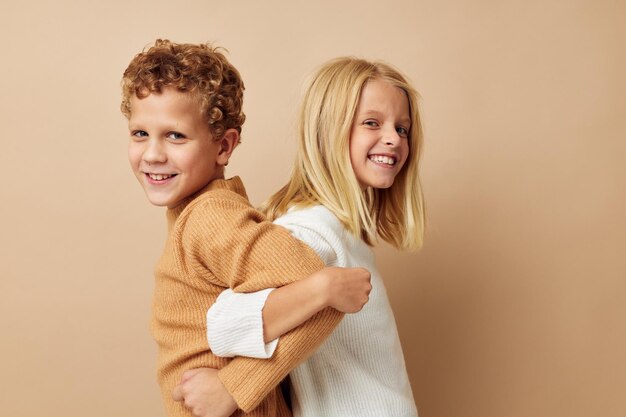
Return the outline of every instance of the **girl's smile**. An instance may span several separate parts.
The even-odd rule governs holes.
[[[387,155],[373,154],[368,156],[368,159],[374,163],[379,164],[382,166],[390,167],[395,165],[398,159],[398,155]]]
[[[372,187],[381,189],[390,187],[406,161],[409,153],[408,135],[410,127],[410,118],[408,98],[403,90],[390,84],[389,82],[378,79],[374,79],[367,82],[362,90],[350,136],[350,154],[352,166],[356,177],[362,188]]]

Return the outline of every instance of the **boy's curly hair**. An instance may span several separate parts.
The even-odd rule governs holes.
[[[245,115],[242,110],[244,85],[239,73],[220,51],[221,48],[214,47],[210,44],[177,44],[167,40],[157,39],[153,46],[135,56],[123,74],[121,111],[128,119],[131,114],[130,100],[133,95],[141,99],[152,93],[160,93],[163,87],[172,86],[183,92],[188,92],[197,97],[203,113],[215,138],[221,138],[225,130],[234,128],[241,134],[241,127],[245,120]]]

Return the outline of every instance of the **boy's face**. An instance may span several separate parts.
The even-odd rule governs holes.
[[[131,167],[144,190],[148,199],[152,204],[172,208],[179,204],[182,200],[198,191],[214,179],[223,178],[223,166],[217,162],[221,142],[215,141],[201,113],[200,107],[195,99],[187,93],[183,93],[171,87],[166,87],[159,93],[153,93],[142,99],[131,97],[131,116],[129,120],[130,139],[128,153]]]

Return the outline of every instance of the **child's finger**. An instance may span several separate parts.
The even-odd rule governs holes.
[[[174,401],[182,401],[184,400],[184,396],[182,390],[182,385],[180,384],[173,389],[172,393],[172,397]]]
[[[184,372],[183,373],[181,379],[181,383],[182,383],[188,380],[200,371],[200,368],[194,368],[196,369],[191,369]]]

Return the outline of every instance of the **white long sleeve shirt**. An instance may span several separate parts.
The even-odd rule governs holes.
[[[416,417],[417,413],[408,378],[395,322],[383,282],[375,267],[374,256],[369,246],[348,232],[334,215],[325,206],[316,206],[305,209],[292,210],[274,222],[285,227],[316,251],[327,266],[364,267],[370,271],[372,288],[369,301],[359,313],[347,315],[326,342],[306,361],[290,373],[294,417],[385,417]],[[276,341],[264,345],[261,310],[269,292],[245,294],[223,293],[206,315],[210,346],[217,346],[229,355],[271,357]]]

